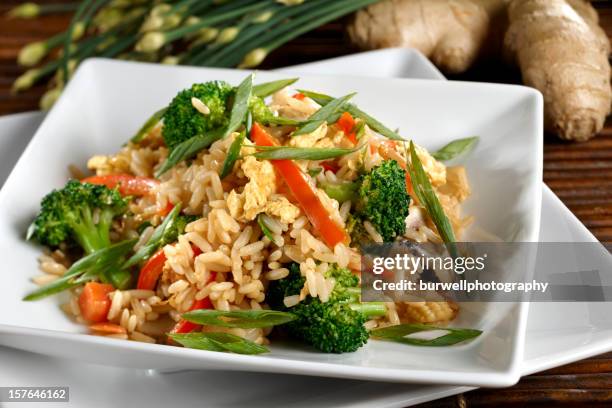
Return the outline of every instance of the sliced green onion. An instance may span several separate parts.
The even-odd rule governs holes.
[[[208,147],[216,141],[222,138],[225,133],[225,129],[219,129],[210,132],[206,135],[201,135],[193,137],[179,144],[173,148],[165,162],[162,165],[157,171],[155,175],[159,177],[167,171],[179,163],[196,155],[200,151]]]
[[[222,179],[229,175],[233,169],[235,163],[240,157],[240,151],[246,136],[246,132],[242,131],[234,140],[229,148],[220,173],[220,178]]]
[[[188,321],[202,325],[206,325],[233,328],[261,328],[281,325],[294,320],[296,318],[293,314],[285,312],[270,310],[247,310],[225,311],[206,309],[199,309],[182,314],[182,318]]]
[[[311,148],[284,146],[252,146],[260,151],[251,154],[258,159],[275,160],[285,159],[300,160],[325,160],[340,157],[354,152],[363,148],[364,145],[359,145],[354,148]]]
[[[379,121],[354,105],[349,103],[346,107],[348,112],[353,116],[361,119],[373,130],[381,135],[393,140],[405,140],[396,132],[388,128]],[[299,92],[312,99],[319,104],[324,106],[334,100],[334,98],[327,95],[306,90],[298,90]]]
[[[184,346],[190,348],[212,351],[226,351],[241,354],[251,355],[265,353],[269,351],[266,347],[262,346],[238,336],[232,334],[219,332],[209,332],[205,333],[202,332],[198,333],[188,333],[184,334],[170,333],[169,337]]]
[[[139,130],[130,140],[133,143],[139,143],[160,121],[167,110],[167,107],[155,112],[142,126]]]
[[[455,235],[451,224],[442,207],[417,154],[412,140],[410,143],[410,160],[407,164],[407,169],[409,173],[414,191],[421,204],[425,207],[435,226],[441,238],[446,244],[452,256],[455,256],[457,252]]]
[[[478,141],[480,137],[471,137],[455,140],[449,143],[431,155],[435,158],[440,161],[448,161],[454,159],[460,155],[465,153],[472,149]]]
[[[307,123],[297,129],[291,136],[297,136],[311,133],[320,127],[325,122],[329,120],[333,115],[337,114],[356,93],[352,93],[332,100],[309,117]]]
[[[234,103],[230,115],[229,123],[222,138],[228,137],[233,132],[237,130],[244,121],[247,114],[250,98],[251,100],[254,74],[251,74],[244,79],[237,88]]]
[[[264,234],[271,242],[275,242],[274,236],[269,227],[266,225],[265,220],[265,214],[259,214],[257,218],[257,221],[260,228]]]
[[[162,223],[156,227],[153,233],[147,242],[138,249],[134,255],[127,260],[123,267],[124,268],[128,268],[148,258],[159,249],[162,245],[166,244],[164,241],[164,236],[173,228],[181,209],[181,203],[175,205],[171,212],[167,215]]]
[[[274,81],[264,83],[253,86],[253,95],[259,97],[264,98],[286,87],[291,85],[299,80],[299,78],[288,78],[290,79],[285,79]]]
[[[428,346],[432,347],[449,346],[473,339],[481,335],[483,331],[474,329],[454,328],[437,327],[425,324],[403,324],[399,325],[386,327],[370,331],[370,335],[375,338],[417,346]],[[420,332],[434,331],[439,330],[446,331],[447,333],[432,339],[424,339],[405,337],[412,334]]]

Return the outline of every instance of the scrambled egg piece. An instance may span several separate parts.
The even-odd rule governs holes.
[[[314,147],[318,141],[326,137],[328,129],[327,125],[325,122],[314,131],[310,133],[290,138],[288,146],[304,148]]]
[[[425,171],[428,175],[433,186],[440,186],[446,183],[446,166],[438,161],[425,149],[415,144],[415,149],[418,156],[422,164]]]
[[[242,163],[241,168],[249,181],[245,186],[243,192],[239,194],[233,189],[227,197],[227,203],[231,216],[236,219],[249,221],[254,220],[258,214],[264,212],[270,215],[279,217],[282,222],[291,223],[299,216],[300,212],[299,208],[289,202],[285,197],[278,195],[274,195],[276,188],[276,176],[273,165],[269,161],[265,160],[260,161],[251,156],[247,156]]]

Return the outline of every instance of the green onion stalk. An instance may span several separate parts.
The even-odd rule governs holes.
[[[55,14],[69,13],[75,11],[79,6],[79,2],[71,3],[45,4],[39,4],[31,2],[26,2],[10,10],[6,15],[10,18],[32,19],[41,16]]]

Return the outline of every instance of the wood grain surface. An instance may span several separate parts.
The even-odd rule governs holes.
[[[584,143],[574,144],[561,141],[550,135],[545,135],[544,170],[544,180],[570,209],[600,241],[612,242],[612,119],[609,118],[603,131],[596,138]],[[507,389],[479,390],[421,405],[425,407],[531,407],[570,406],[575,407],[612,406],[612,352],[523,378],[516,386]],[[47,37],[62,30],[67,24],[68,16],[49,16],[34,20],[9,20],[3,17],[5,10],[20,2],[13,0],[1,0],[0,8],[0,115],[38,109],[38,101],[45,88],[42,84],[25,93],[15,96],[9,92],[14,79],[23,71],[15,64],[15,58],[21,46],[35,40]],[[262,68],[272,68],[328,58],[355,52],[347,43],[342,21],[337,21],[298,38],[270,55]],[[465,74],[450,79],[514,83],[520,82],[520,74],[515,70],[497,63],[481,63]],[[612,4],[608,2],[596,2],[602,26],[612,38]]]

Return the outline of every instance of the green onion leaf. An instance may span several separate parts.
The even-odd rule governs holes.
[[[258,159],[276,160],[281,159],[304,160],[325,160],[340,157],[357,151],[363,148],[363,145],[359,145],[354,148],[309,148],[285,146],[253,146],[260,151],[251,154]]]
[[[453,159],[462,154],[467,152],[473,148],[480,138],[476,136],[477,137],[471,137],[455,140],[446,145],[439,150],[432,154],[434,158],[440,161],[448,161]]]
[[[452,328],[438,327],[425,324],[403,324],[399,325],[386,327],[370,331],[371,336],[377,338],[417,346],[426,346],[435,347],[452,345],[476,338],[482,334],[482,331],[474,329]],[[406,337],[410,334],[434,330],[443,330],[448,333],[433,339],[422,339]]]
[[[321,187],[329,197],[336,200],[340,203],[347,201],[351,201],[355,199],[359,185],[353,182],[341,182],[333,183],[331,182],[321,183]]]
[[[267,125],[278,125],[297,126],[301,126],[309,123],[309,121],[303,121],[282,117],[270,115],[260,120],[261,123]]]
[[[269,228],[265,223],[265,215],[263,214],[259,214],[257,218],[258,226],[259,224],[260,228],[264,234],[270,241],[275,242],[273,234]]]
[[[263,98],[268,96],[298,81],[300,78],[288,78],[290,79],[285,79],[274,81],[264,83],[253,86],[252,91],[253,95],[259,97]]]
[[[78,278],[85,274],[91,279],[98,276],[111,267],[121,257],[128,253],[136,243],[135,239],[121,242],[96,251],[82,258],[76,262],[66,271],[62,277],[51,283],[41,287],[27,295],[22,299],[26,301],[38,300],[48,296],[79,285],[86,281]]]
[[[352,93],[339,98],[331,100],[321,108],[309,117],[306,123],[298,128],[291,136],[297,136],[311,133],[320,127],[325,122],[329,121],[336,114],[345,107],[346,103],[357,93]]]
[[[455,243],[456,240],[452,226],[442,207],[417,154],[413,143],[411,140],[409,153],[410,157],[407,167],[415,193],[420,202],[426,209],[429,215],[434,223],[439,234],[442,239],[446,244],[452,256],[456,256],[457,250]]]
[[[309,169],[308,168],[307,172],[310,176],[314,178],[315,177],[319,175],[323,170],[323,168],[321,167],[317,167],[319,168]]]
[[[153,233],[147,242],[138,249],[134,255],[127,260],[123,267],[124,268],[128,268],[148,258],[162,246],[168,242],[164,242],[164,237],[174,226],[181,209],[181,203],[175,205],[171,212],[167,215],[162,223],[156,227]]]
[[[354,105],[349,103],[346,106],[347,111],[353,116],[361,119],[374,131],[390,139],[397,140],[405,140],[396,132],[388,128],[379,121]],[[329,103],[334,100],[333,97],[323,94],[305,90],[298,90],[299,92],[312,99],[319,104],[325,106]]]
[[[277,326],[295,320],[295,316],[290,313],[272,310],[247,310],[225,311],[206,309],[199,309],[182,314],[182,318],[188,321],[202,325],[236,328],[259,328]]]
[[[246,131],[242,131],[233,141],[229,148],[220,173],[220,178],[222,179],[229,175],[233,169],[234,165],[240,156],[240,150],[244,141],[246,135]]]
[[[186,347],[203,350],[214,351],[227,351],[239,354],[251,355],[264,353],[270,351],[265,347],[232,334],[219,332],[209,332],[207,333],[188,333],[184,334],[170,333],[169,337]]]
[[[237,88],[234,103],[230,115],[229,123],[222,138],[228,137],[233,132],[237,130],[244,121],[247,114],[249,103],[252,93],[254,74],[251,74],[243,80]]]
[[[154,113],[142,126],[139,130],[130,140],[133,143],[139,143],[160,121],[167,110],[167,106],[166,108],[161,109]]]
[[[155,175],[159,177],[177,164],[194,156],[201,150],[209,147],[213,143],[223,137],[225,133],[225,129],[217,129],[205,135],[199,135],[191,138],[179,144],[173,148],[165,162],[162,165],[157,171]]]

